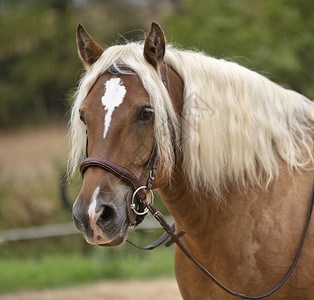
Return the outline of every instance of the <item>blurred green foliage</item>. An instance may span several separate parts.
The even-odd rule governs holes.
[[[166,34],[171,40],[189,48],[197,48],[215,57],[236,61],[260,73],[267,72],[266,76],[278,83],[295,90],[313,99],[314,93],[314,2],[310,0],[214,0],[207,1],[198,0],[183,0],[179,11],[168,14],[165,19],[166,27]]]
[[[75,26],[72,14],[68,7],[69,1],[24,1],[7,2],[7,7],[1,12],[0,25],[1,46],[0,51],[0,124],[10,124],[19,123],[30,117],[35,118],[47,118],[50,110],[62,110],[65,104],[62,100],[65,96],[65,92],[75,81],[75,71],[79,66],[75,56],[74,31]]]
[[[130,28],[142,28],[149,24],[146,19],[138,16],[143,15],[142,11],[119,1],[103,1],[91,0],[87,1],[61,0],[0,0],[0,100],[0,126],[17,126],[27,123],[50,122],[57,115],[64,116],[69,107],[68,100],[83,70],[82,65],[78,58],[76,47],[75,34],[77,24],[82,23],[86,28],[100,44],[106,43],[111,44],[119,33],[130,32],[125,37],[130,39],[139,34],[143,37],[143,31],[136,31],[129,32]]]

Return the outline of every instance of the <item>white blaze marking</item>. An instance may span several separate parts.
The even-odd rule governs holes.
[[[92,220],[95,218],[96,212],[95,213],[97,202],[97,198],[99,193],[100,187],[98,186],[95,190],[92,197],[88,211],[88,213],[90,217],[91,221]],[[98,215],[97,213],[97,215],[96,218]]]
[[[124,97],[126,93],[126,89],[122,84],[120,78],[112,78],[105,83],[106,90],[104,95],[101,99],[103,105],[106,112],[104,124],[104,133],[103,137],[105,138],[107,134],[111,121],[112,114],[115,108],[119,106],[123,101]]]
[[[90,221],[90,225],[94,232],[94,237],[92,238],[96,240],[97,236],[103,236],[102,230],[100,229],[96,223],[98,219],[102,212],[103,211],[96,213],[97,198],[99,194],[100,189],[99,185],[95,190],[92,197],[89,208],[88,209],[88,213]],[[91,241],[94,242],[94,240]]]

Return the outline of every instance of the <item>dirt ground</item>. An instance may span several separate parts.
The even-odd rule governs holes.
[[[32,128],[21,129],[13,132],[0,132],[0,167],[1,171],[0,175],[0,179],[5,180],[16,180],[28,178],[32,176],[45,175],[52,175],[55,171],[55,163],[66,163],[68,145],[66,137],[67,133],[64,124],[54,124],[54,125]]]
[[[179,292],[175,279],[156,279],[149,281],[123,281],[103,282],[95,284],[74,287],[63,289],[35,291],[22,291],[14,293],[1,295],[1,300],[88,300],[100,299],[105,300],[165,300],[177,300],[182,299]]]

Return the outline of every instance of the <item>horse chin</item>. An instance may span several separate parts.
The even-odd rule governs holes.
[[[108,243],[100,244],[96,245],[102,247],[106,247],[110,248],[117,247],[121,245],[125,242],[125,239],[123,238],[121,239],[117,239]]]
[[[97,246],[106,247],[117,247],[121,245],[126,241],[128,233],[128,225],[124,225],[119,234],[109,241],[107,242],[100,242],[96,244]]]

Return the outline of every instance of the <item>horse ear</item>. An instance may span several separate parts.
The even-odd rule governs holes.
[[[102,47],[94,41],[92,37],[87,33],[81,24],[79,24],[77,28],[76,37],[78,52],[81,59],[84,64],[86,69],[89,69],[91,65],[95,63],[99,58],[103,52],[104,51]]]
[[[144,49],[144,55],[145,59],[157,70],[158,74],[160,70],[160,66],[163,61],[165,50],[166,42],[164,33],[161,27],[157,23],[153,22],[152,22],[150,31],[147,36],[145,40]]]

